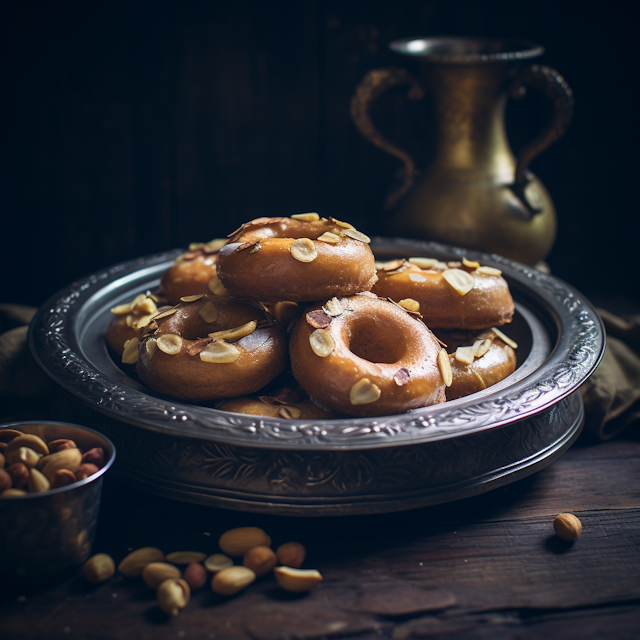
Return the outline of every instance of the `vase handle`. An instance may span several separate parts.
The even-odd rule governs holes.
[[[384,205],[385,209],[393,208],[398,201],[408,192],[413,185],[417,172],[414,160],[409,154],[387,140],[375,127],[369,113],[370,105],[388,89],[398,85],[409,84],[410,88],[407,95],[411,99],[415,100],[424,98],[424,92],[417,79],[407,70],[396,67],[385,67],[368,72],[359,84],[351,100],[350,111],[353,122],[364,137],[373,144],[399,159],[405,164],[401,172],[402,184],[388,195]]]
[[[510,97],[519,98],[525,95],[527,86],[536,89],[553,102],[554,112],[550,122],[540,134],[523,148],[518,156],[515,173],[515,187],[523,189],[529,181],[528,172],[528,166],[533,159],[563,135],[573,116],[574,103],[573,92],[562,76],[554,69],[547,66],[534,64],[524,68],[517,76],[509,88]]]

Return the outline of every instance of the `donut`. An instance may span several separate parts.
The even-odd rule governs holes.
[[[378,264],[378,280],[371,290],[379,296],[388,297],[413,311],[419,311],[426,325],[431,328],[481,330],[511,322],[514,311],[514,303],[507,283],[497,268],[482,266],[476,262],[466,260],[446,263],[427,258],[409,258],[409,260],[400,259]]]
[[[289,348],[293,375],[311,398],[324,406],[347,415],[366,416],[393,414],[445,401],[445,384],[440,367],[448,367],[449,361],[437,340],[425,325],[396,304],[368,293],[340,299],[335,297],[324,304],[313,305],[297,322],[291,334]]]
[[[314,213],[291,217],[259,218],[245,224],[229,236],[229,242],[219,251],[217,273],[223,286],[231,296],[266,301],[316,301],[370,290],[376,280],[375,261],[369,245],[369,238],[349,225],[331,218],[320,218]]]
[[[162,274],[159,290],[172,305],[178,304],[181,297],[193,295],[210,293],[209,284],[213,278],[215,284],[217,279],[216,267],[219,249],[226,243],[226,239],[217,239],[207,243],[191,243],[188,251],[178,256],[171,267]]]
[[[446,397],[448,401],[467,396],[487,388],[499,382],[515,371],[516,367],[516,355],[514,350],[518,345],[496,327],[482,332],[450,332],[439,330],[435,330],[436,337],[447,345],[452,373],[452,383],[446,390]]]
[[[284,331],[261,310],[241,301],[210,295],[198,294],[184,299],[174,307],[159,313],[151,319],[138,345],[137,371],[142,382],[159,392],[178,399],[198,401],[207,401],[250,394],[258,390],[283,371],[287,363],[287,349]]]
[[[107,328],[106,339],[107,344],[118,356],[122,356],[125,344],[134,338],[139,338],[150,317],[158,312],[157,305],[165,301],[157,294],[148,292],[144,294],[138,294],[131,302],[118,305],[110,310],[113,315]]]
[[[303,401],[281,404],[282,403],[270,404],[266,403],[258,397],[250,396],[243,396],[243,397],[226,400],[216,407],[217,409],[232,412],[265,417],[291,419],[330,419],[338,417],[336,413],[321,408],[312,402],[308,401]]]

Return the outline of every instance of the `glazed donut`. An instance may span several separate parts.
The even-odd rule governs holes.
[[[329,419],[336,418],[338,415],[333,412],[322,409],[312,402],[308,401],[302,401],[284,404],[268,404],[256,397],[250,396],[243,396],[243,397],[226,400],[216,407],[217,409],[232,412],[258,416],[263,416],[275,418],[296,419]]]
[[[218,277],[230,295],[241,298],[250,298],[263,301],[314,301],[370,290],[376,278],[374,257],[368,244],[369,238],[348,225],[332,218],[319,219],[317,214],[302,214],[295,218],[259,218],[245,224],[230,236],[229,241],[220,251],[217,268]]]
[[[134,338],[139,338],[151,316],[158,312],[157,304],[161,304],[165,301],[157,294],[148,292],[144,294],[138,294],[131,302],[118,305],[110,310],[113,316],[109,323],[106,333],[106,341],[108,345],[118,356],[122,356],[125,343]]]
[[[323,305],[313,305],[299,320],[292,331],[289,348],[293,375],[308,394],[321,405],[348,415],[367,416],[392,414],[445,401],[445,384],[440,369],[443,358],[448,368],[448,358],[429,329],[396,304],[368,293],[341,299],[333,298]]]
[[[516,356],[514,350],[518,345],[499,330],[495,328],[481,332],[450,332],[435,330],[436,337],[447,345],[452,373],[452,383],[446,390],[446,397],[448,401],[467,396],[489,387],[499,382],[515,371],[516,367]]]
[[[226,239],[217,239],[207,243],[193,243],[189,246],[189,250],[176,258],[172,266],[162,274],[159,291],[165,296],[170,303],[174,305],[179,303],[181,297],[210,293],[209,284],[213,277],[217,279],[216,266],[219,252],[222,246],[226,243]]]
[[[186,299],[176,306],[155,316],[148,325],[138,347],[137,370],[141,380],[151,388],[172,397],[189,400],[204,401],[250,394],[261,388],[281,372],[287,363],[287,348],[283,330],[269,319],[263,311],[243,302],[211,295],[199,294]]]
[[[425,258],[411,258],[407,261],[402,259],[378,264],[378,280],[371,291],[382,297],[388,297],[408,308],[421,314],[426,325],[431,328],[479,330],[511,322],[514,311],[514,304],[508,285],[497,268],[479,266],[477,262],[468,261],[447,263]]]

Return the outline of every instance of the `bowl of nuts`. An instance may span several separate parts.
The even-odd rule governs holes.
[[[36,587],[67,577],[89,557],[96,532],[103,478],[115,460],[115,447],[109,439],[92,429],[71,424],[45,421],[34,421],[0,425],[0,523],[0,573],[10,585]]]

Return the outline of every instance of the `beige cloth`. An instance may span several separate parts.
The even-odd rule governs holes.
[[[627,320],[613,315],[605,310],[598,309],[607,330],[607,345],[602,361],[592,376],[582,387],[586,418],[585,431],[600,440],[610,439],[633,424],[637,426],[640,422],[640,315]],[[46,408],[55,386],[39,368],[31,356],[27,343],[27,328],[36,308],[6,304],[0,306],[0,422],[23,419],[47,419]]]

